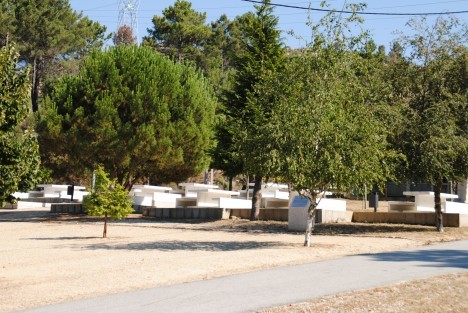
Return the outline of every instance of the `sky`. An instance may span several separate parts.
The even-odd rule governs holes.
[[[348,2],[367,2],[366,12],[405,13],[428,13],[439,12],[468,11],[468,0],[396,0],[388,1],[368,0],[354,1],[348,0]],[[307,24],[309,13],[314,23],[318,22],[325,14],[321,12],[282,7],[276,7],[273,13],[279,17],[279,29],[283,32],[282,37],[285,44],[293,48],[304,47],[310,40],[311,31]],[[384,45],[388,48],[391,42],[399,36],[396,31],[407,33],[411,31],[405,25],[411,17],[407,16],[387,16],[365,15],[363,27],[370,31],[377,45]],[[71,5],[74,10],[81,12],[89,18],[107,26],[108,32],[114,32],[118,29],[119,6],[120,0],[104,0],[100,1],[90,0],[70,0]],[[195,0],[191,1],[193,9],[199,12],[205,12],[207,17],[207,23],[218,19],[222,14],[226,14],[230,20],[249,11],[254,11],[254,4],[240,0]],[[153,15],[161,16],[164,9],[174,4],[175,0],[125,0],[140,2],[136,14],[138,26],[138,37],[140,38],[148,34],[147,29],[153,27],[152,20]],[[320,8],[321,1],[272,0],[273,3],[305,7]],[[343,9],[344,0],[328,0],[331,9]],[[464,22],[468,22],[468,13],[454,15]],[[428,20],[433,21],[437,16],[429,16]],[[294,36],[289,35],[290,30],[294,32]],[[112,44],[111,40],[108,44]]]

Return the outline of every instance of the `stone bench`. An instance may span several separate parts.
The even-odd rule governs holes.
[[[77,214],[87,214],[84,210],[83,205],[80,203],[52,203],[51,206],[50,212],[53,213],[58,213]]]
[[[189,206],[191,207],[167,208],[145,207],[141,207],[141,212],[143,217],[148,217],[166,219],[228,219],[229,217],[230,210],[219,208],[205,208],[194,206],[195,207]]]
[[[250,200],[234,198],[219,198],[218,201],[218,206],[219,208],[228,209],[251,209],[252,205],[252,201]]]

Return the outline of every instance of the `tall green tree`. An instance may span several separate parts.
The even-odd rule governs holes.
[[[387,140],[387,130],[370,106],[375,105],[371,89],[362,84],[362,78],[358,77],[356,69],[365,70],[366,66],[364,59],[356,52],[327,50],[319,48],[304,52],[291,58],[282,74],[280,79],[272,79],[258,91],[260,95],[270,96],[274,93],[275,101],[268,123],[258,130],[259,145],[266,155],[264,165],[273,173],[285,179],[293,188],[310,201],[304,246],[310,245],[312,227],[316,209],[320,200],[320,194],[327,190],[349,191],[350,186],[363,193],[365,186],[381,185],[391,176],[395,162],[398,158],[397,153],[391,150]]]
[[[273,8],[268,1],[263,1],[261,5],[255,6],[256,12],[250,12],[239,18],[239,27],[241,35],[240,49],[234,60],[234,67],[236,71],[234,78],[234,85],[232,91],[228,92],[225,105],[225,111],[226,121],[224,135],[232,142],[224,141],[230,145],[231,156],[239,157],[237,164],[242,164],[244,172],[248,172],[249,175],[255,175],[255,182],[251,216],[252,220],[258,218],[261,201],[261,186],[264,176],[268,174],[259,162],[259,158],[255,158],[256,150],[246,149],[248,140],[252,140],[251,132],[255,133],[258,127],[267,122],[268,117],[269,105],[256,97],[255,86],[267,78],[273,76],[281,68],[285,55],[285,48],[280,39],[280,32],[277,28],[279,18],[273,14]]]
[[[240,33],[237,19],[230,21],[226,15],[222,15],[219,19],[211,23],[211,34],[206,43],[203,50],[204,58],[200,65],[206,75],[212,82],[216,90],[219,97],[222,98],[224,91],[232,88],[233,76],[235,71],[233,65],[233,60],[238,53],[240,48]]]
[[[398,41],[398,45],[404,48],[406,52],[402,57],[405,66],[400,67],[405,71],[400,71],[406,79],[406,84],[399,84],[400,94],[407,103],[407,124],[404,130],[401,143],[409,164],[409,177],[418,182],[429,182],[433,185],[436,217],[436,226],[438,231],[443,232],[443,218],[440,195],[443,181],[460,181],[468,177],[468,77],[467,73],[468,63],[468,50],[465,44],[468,40],[467,25],[461,23],[455,18],[438,18],[433,25],[429,25],[425,18],[411,20],[408,24],[412,31],[412,35],[404,36]]]
[[[174,63],[163,55],[148,47],[118,46],[105,51],[94,51],[82,64],[79,75],[65,77],[52,82],[39,114],[38,129],[42,155],[56,175],[72,178],[86,169],[92,170],[96,163],[103,164],[112,177],[128,189],[136,182],[143,182],[149,177],[155,183],[179,182],[198,174],[209,165],[207,150],[212,146],[213,130],[217,101],[211,86],[201,73],[190,66]]]
[[[220,106],[218,112],[219,119],[216,128],[216,144],[214,148],[211,152],[212,158],[212,163],[210,167],[222,170],[224,175],[228,177],[229,181],[229,189],[232,190],[232,181],[235,176],[243,173],[243,164],[240,153],[234,145],[232,136],[238,129],[237,123],[233,124],[226,116],[226,95],[232,91],[234,84],[236,71],[234,63],[234,58],[240,53],[241,35],[239,24],[239,17],[231,21],[224,15],[211,24],[212,34],[207,44],[206,49],[208,54],[206,60],[207,64],[205,72],[214,85],[220,100]]]
[[[45,77],[56,69],[55,65],[65,60],[81,57],[93,47],[101,47],[105,38],[105,27],[72,10],[68,0],[0,0],[0,7],[7,9],[0,14],[0,20],[8,20],[8,27],[0,29],[0,47],[6,44],[6,38],[17,43],[20,56],[20,62],[30,65],[32,106],[33,111],[37,111],[41,85]]]
[[[2,27],[0,30],[0,46],[8,46],[11,40],[11,37],[14,31],[13,20],[14,22],[13,3],[8,1],[0,1],[0,24]]]
[[[350,23],[359,22],[355,13],[344,19],[332,12],[312,28],[314,40],[308,48],[292,53],[285,61],[285,66],[278,75],[271,76],[255,86],[255,93],[257,102],[271,103],[267,117],[269,121],[256,128],[250,147],[256,142],[257,150],[254,156],[260,161],[266,173],[284,178],[293,188],[310,201],[304,245],[309,247],[315,211],[320,200],[320,194],[327,190],[349,191],[350,186],[359,192],[374,184],[382,184],[392,175],[395,166],[400,159],[398,153],[391,148],[387,140],[390,132],[383,121],[385,115],[379,115],[380,109],[386,106],[388,90],[380,74],[385,65],[366,46],[369,41],[366,33],[351,37],[344,36]]]
[[[151,46],[157,50],[169,56],[174,60],[180,63],[185,60],[193,62],[199,65],[203,56],[203,48],[211,33],[210,27],[206,24],[206,13],[199,13],[192,9],[191,2],[183,0],[176,0],[173,6],[170,6],[162,12],[163,16],[154,16],[152,21],[153,23],[153,29],[148,29],[149,35],[143,38],[143,44]]]
[[[10,195],[18,190],[25,191],[34,185],[39,172],[40,161],[39,154],[39,146],[32,128],[28,120],[30,113],[29,107],[30,101],[28,75],[27,70],[22,70],[18,69],[18,54],[14,48],[10,45],[0,49],[0,204],[9,199]]]

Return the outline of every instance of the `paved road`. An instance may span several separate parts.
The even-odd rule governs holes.
[[[316,297],[391,284],[403,281],[468,270],[468,240],[421,247],[421,248],[369,255],[351,256],[339,259],[261,271],[184,284],[113,295],[50,306],[26,311],[30,313],[85,313],[110,312],[114,313],[127,312],[162,312],[166,313],[177,312],[204,312],[251,312],[262,308],[300,302]]]

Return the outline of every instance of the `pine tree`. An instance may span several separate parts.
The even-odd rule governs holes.
[[[73,175],[83,175],[94,168],[96,164],[103,164],[107,172],[128,190],[135,182],[142,182],[148,178],[155,183],[179,182],[198,174],[208,166],[209,158],[206,151],[212,146],[213,129],[217,102],[211,86],[201,73],[192,67],[176,63],[149,47],[127,46],[122,45],[105,51],[95,51],[83,62],[78,75],[71,75],[51,82],[39,114],[38,130],[42,156],[57,177],[65,177],[75,181]]]
[[[20,56],[19,60],[31,66],[30,74],[32,106],[33,111],[37,112],[42,83],[45,77],[56,70],[55,65],[67,59],[79,58],[93,47],[101,47],[105,38],[105,27],[91,20],[72,10],[68,0],[1,0],[0,7],[7,8],[0,16],[0,21],[3,20],[2,15],[8,22],[9,27],[1,28],[0,33],[0,46],[5,45],[7,37],[10,42],[15,42]]]
[[[277,28],[279,18],[273,15],[273,7],[265,0],[262,5],[256,6],[256,13],[250,12],[239,18],[238,23],[241,35],[240,51],[234,59],[235,76],[233,90],[228,92],[224,110],[226,121],[223,128],[218,133],[224,135],[221,139],[229,152],[229,157],[235,157],[229,161],[235,164],[242,164],[242,171],[255,176],[255,183],[251,219],[258,219],[261,200],[261,186],[264,176],[268,174],[259,161],[263,158],[254,158],[255,150],[244,149],[253,145],[246,145],[246,140],[251,140],[250,133],[255,133],[257,128],[267,122],[268,117],[269,103],[257,101],[255,93],[256,85],[261,83],[265,79],[274,75],[281,68],[285,54],[285,50],[280,38],[280,32]]]

